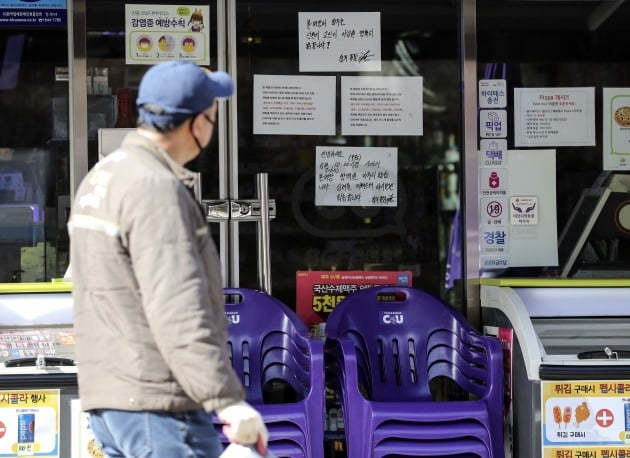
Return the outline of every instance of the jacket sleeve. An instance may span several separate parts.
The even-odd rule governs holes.
[[[128,204],[122,211],[126,214],[129,254],[137,279],[148,324],[160,352],[178,382],[190,398],[203,405],[206,410],[213,411],[244,399],[244,393],[241,383],[232,369],[227,350],[227,334],[220,271],[216,254],[211,238],[207,226],[189,192],[176,180],[153,177],[147,178],[136,188],[138,199],[125,199]],[[203,252],[211,254],[212,259],[203,261]]]

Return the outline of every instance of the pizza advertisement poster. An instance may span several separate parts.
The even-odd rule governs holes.
[[[603,157],[603,170],[630,170],[630,88],[603,88],[603,147],[602,151]]]
[[[297,271],[296,276],[296,313],[304,323],[312,328],[325,321],[337,304],[352,292],[372,286],[394,285],[408,287],[412,287],[412,271]]]

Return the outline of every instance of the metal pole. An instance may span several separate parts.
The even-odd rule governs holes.
[[[270,230],[268,185],[268,173],[259,173],[256,175],[257,183],[257,198],[260,202],[260,221],[257,221],[258,235],[257,239],[258,243],[258,272],[260,289],[271,295],[271,283],[270,244],[270,238],[269,234]]]
[[[69,146],[70,168],[70,202],[73,203],[75,192],[81,181],[88,171],[88,154],[87,92],[86,41],[86,0],[70,0],[68,4],[68,42],[69,98]]]
[[[464,154],[463,159],[465,191],[462,198],[462,204],[465,209],[463,213],[463,225],[465,237],[464,266],[465,271],[464,296],[466,300],[466,314],[469,321],[475,325],[480,326],[479,263],[479,243],[478,160],[477,79],[476,0],[461,0],[461,21],[460,58],[462,62],[461,77],[463,84],[463,107]]]

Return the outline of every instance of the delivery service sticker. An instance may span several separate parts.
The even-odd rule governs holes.
[[[59,423],[60,401],[59,390],[2,390],[0,394],[0,457],[59,457]]]

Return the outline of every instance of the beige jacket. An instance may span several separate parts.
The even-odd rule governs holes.
[[[89,172],[78,189],[69,223],[79,392],[83,410],[101,408],[132,410],[178,411],[202,408],[210,412],[244,399],[243,387],[232,369],[226,348],[227,332],[218,256],[203,213],[191,193],[194,174],[173,161],[168,154],[144,137],[132,132],[125,139],[121,147],[101,161]]]

